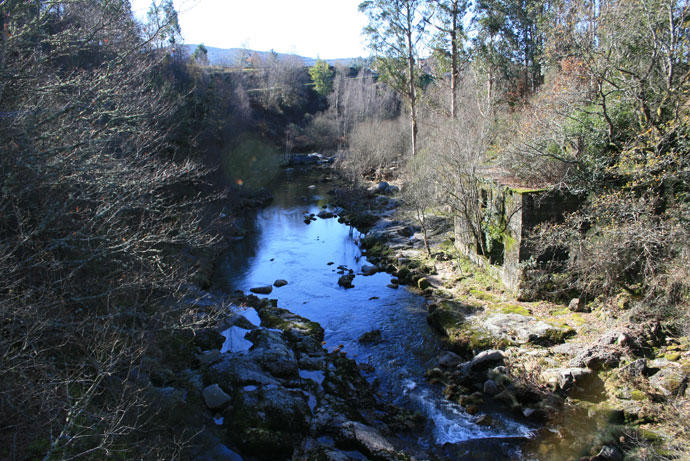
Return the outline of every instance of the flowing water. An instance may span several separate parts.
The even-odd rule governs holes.
[[[417,447],[417,452],[430,453],[441,459],[514,459],[519,457],[518,442],[530,433],[527,428],[499,414],[491,414],[494,424],[489,428],[477,426],[461,407],[444,400],[441,387],[429,385],[424,378],[424,371],[433,365],[440,351],[440,342],[426,322],[425,298],[405,290],[388,288],[391,276],[385,272],[367,276],[361,275],[361,266],[367,263],[357,244],[362,235],[356,230],[333,219],[318,219],[306,225],[304,221],[305,213],[318,213],[325,204],[329,206],[328,186],[318,183],[318,173],[310,172],[276,182],[273,188],[275,199],[271,206],[257,212],[254,222],[254,230],[248,237],[235,243],[222,259],[215,283],[222,290],[228,292],[271,284],[277,279],[287,279],[288,285],[273,290],[269,297],[278,299],[279,306],[321,324],[325,331],[326,348],[331,349],[341,344],[350,358],[373,366],[371,380],[379,379],[382,398],[420,412],[428,418],[426,429],[410,442]],[[338,286],[338,266],[344,266],[356,273],[351,290]],[[361,335],[375,329],[381,329],[382,341],[371,344],[362,344],[357,340]]]

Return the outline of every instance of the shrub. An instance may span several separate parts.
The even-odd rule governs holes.
[[[397,166],[408,156],[409,144],[409,131],[406,121],[402,118],[394,120],[386,120],[361,123],[355,126],[350,137],[349,150],[339,158],[338,166],[350,177],[356,180],[365,176],[376,178],[382,178],[390,168]]]

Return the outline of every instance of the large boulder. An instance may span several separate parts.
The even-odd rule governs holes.
[[[676,396],[687,382],[687,378],[681,367],[669,366],[662,368],[650,378],[649,382],[654,389],[658,391],[663,395],[667,397]]]
[[[557,389],[561,389],[567,391],[576,386],[582,388],[587,386],[593,376],[593,372],[589,368],[573,367],[568,368],[560,368],[548,369],[542,372],[541,376],[543,381]]]
[[[572,329],[565,327],[552,325],[532,317],[514,313],[505,314],[500,313],[489,316],[482,324],[483,328],[496,337],[517,343],[554,344],[561,343],[569,336],[574,333]]]
[[[471,309],[471,307],[449,301],[442,301],[437,305],[433,304],[429,306],[429,313],[427,316],[427,321],[429,325],[441,334],[445,336],[452,336],[455,331],[463,325],[467,314]]]
[[[589,312],[590,310],[581,298],[573,298],[569,303],[568,308],[570,311],[577,312]]]
[[[451,351],[443,351],[439,357],[438,362],[439,366],[446,368],[454,368],[462,362],[462,358],[457,354]]]
[[[478,353],[468,364],[469,371],[475,372],[487,370],[503,364],[505,355],[499,350],[488,350]]]
[[[376,188],[377,192],[381,193],[385,193],[388,188],[390,187],[389,183],[385,181],[380,181],[382,182],[379,182]]]
[[[370,459],[383,460],[392,460],[399,459],[392,444],[385,439],[382,435],[373,428],[358,422],[348,421],[341,425],[338,432],[336,441],[337,445],[343,448],[349,448],[358,450]]]
[[[324,329],[317,323],[295,314],[285,309],[272,306],[263,306],[258,309],[262,325],[268,328],[278,329],[284,331],[288,340],[294,341],[298,341],[306,336],[310,336],[321,342],[324,337]]]
[[[277,386],[247,386],[235,392],[233,403],[223,414],[228,435],[242,449],[243,453],[249,453],[257,459],[289,459],[295,447],[295,441],[307,436],[311,415],[306,395],[300,391]]]
[[[233,354],[228,353],[219,355],[218,360],[208,366],[205,373],[207,381],[219,383],[221,387],[229,391],[232,387],[246,385],[279,385],[280,381],[264,370],[260,364],[255,361],[254,357],[246,353],[237,353]]]
[[[585,367],[593,370],[608,369],[614,368],[618,366],[623,355],[624,349],[614,344],[594,344],[578,352],[567,364],[571,367]]]
[[[268,427],[302,433],[306,432],[308,428],[311,415],[311,411],[307,401],[307,397],[303,392],[279,387],[266,387],[260,393],[260,398],[257,406],[253,408],[257,413],[262,414]]]
[[[249,354],[263,369],[275,377],[282,378],[293,378],[298,376],[298,365],[294,353],[284,341],[279,333],[264,329],[251,331],[246,337],[253,342],[254,346],[250,349]]]
[[[222,334],[217,331],[213,329],[208,328],[206,329],[202,329],[196,332],[194,338],[194,344],[204,350],[220,349],[223,345],[225,339]]]

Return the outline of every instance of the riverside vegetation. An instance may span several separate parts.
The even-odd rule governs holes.
[[[524,448],[524,456],[541,459],[683,459],[688,457],[689,290],[688,35],[690,5],[686,0],[517,2],[510,0],[364,1],[360,8],[371,20],[365,31],[378,57],[357,68],[305,67],[273,55],[267,60],[225,69],[207,68],[203,45],[189,58],[181,51],[178,20],[171,1],[154,2],[144,25],[133,19],[127,0],[24,1],[0,0],[0,187],[0,457],[10,459],[232,459],[240,453],[248,459],[335,459],[352,449],[371,459],[406,459],[395,436],[417,429],[420,417],[378,401],[352,359],[321,349],[321,327],[259,298],[209,295],[214,255],[243,232],[243,212],[271,199],[259,188],[274,176],[284,150],[334,152],[339,171],[356,187],[338,194],[352,224],[369,233],[363,243],[369,259],[394,274],[396,285],[409,285],[429,298],[429,323],[446,338],[447,350],[427,377],[471,415],[495,404],[541,428]],[[538,228],[532,236],[535,255],[525,266],[526,283],[533,287],[531,299],[517,299],[490,275],[457,255],[448,224],[451,217],[466,220],[479,254],[491,259],[506,223],[482,213],[481,182],[487,180],[516,187],[565,190],[582,198],[580,210]],[[254,345],[249,354],[221,351],[226,328],[241,328]],[[253,306],[265,329],[237,311]],[[368,192],[360,186],[382,180],[399,183],[400,189],[383,184]],[[312,415],[310,395],[326,403]],[[420,43],[431,53],[420,59]],[[314,372],[304,380],[297,368]]]

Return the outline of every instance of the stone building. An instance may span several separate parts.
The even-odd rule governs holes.
[[[495,180],[486,179],[480,182],[477,207],[482,217],[481,232],[473,231],[466,218],[462,216],[455,216],[455,246],[477,264],[484,266],[509,289],[520,293],[524,263],[537,253],[529,246],[528,237],[531,231],[539,224],[550,221],[559,221],[565,214],[575,211],[582,202],[581,198],[565,192],[542,189],[530,189],[507,186]]]

